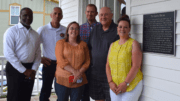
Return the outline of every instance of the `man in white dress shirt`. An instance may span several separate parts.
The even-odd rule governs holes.
[[[4,44],[4,55],[7,60],[6,68],[7,86],[8,86],[7,93],[7,101],[30,101],[31,97],[32,90],[33,88],[35,75],[36,71],[38,68],[41,61],[41,55],[39,37],[38,33],[31,28],[31,24],[33,20],[33,13],[31,9],[29,8],[22,8],[20,12],[20,23],[7,29],[4,35],[3,46]]]
[[[39,33],[41,42],[43,47],[43,56],[41,62],[43,65],[42,76],[43,80],[42,87],[39,99],[41,101],[49,101],[49,99],[51,92],[53,80],[55,76],[56,66],[56,61],[55,50],[56,42],[61,39],[63,39],[65,35],[66,27],[62,26],[60,23],[61,19],[63,18],[62,9],[59,7],[55,7],[51,13],[50,15],[52,19],[51,22],[46,25],[39,28],[38,28],[37,32]]]

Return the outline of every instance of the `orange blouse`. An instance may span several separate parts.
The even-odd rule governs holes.
[[[70,65],[75,69],[85,68],[87,69],[89,68],[90,60],[89,51],[88,47],[86,43],[82,41],[76,46],[73,46],[69,44],[69,43],[64,40],[66,39],[60,39],[56,44],[55,53],[57,61],[57,65],[55,74],[56,80],[57,83],[64,86],[71,88],[74,88],[79,87],[83,85],[88,83],[85,73],[82,74],[83,79],[82,83],[69,83],[69,76],[70,76],[73,74],[68,71],[64,69],[65,66]]]

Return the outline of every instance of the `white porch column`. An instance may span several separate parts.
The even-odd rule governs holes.
[[[114,12],[113,18],[114,16],[114,20],[115,24],[118,18],[117,17],[117,15],[120,13],[117,13],[117,2],[118,4],[117,0],[114,0],[114,10],[113,14]]]
[[[96,4],[95,4],[97,8],[98,14],[96,17],[97,22],[99,22],[99,13],[101,6],[101,0],[96,0]]]
[[[80,25],[86,22],[86,15],[85,14],[87,4],[88,6],[89,1],[85,0],[78,0],[78,22]]]
[[[126,14],[130,17],[131,12],[130,11],[130,6],[131,0],[126,0]]]

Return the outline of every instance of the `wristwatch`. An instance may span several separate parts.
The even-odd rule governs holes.
[[[125,82],[128,87],[129,85],[129,83],[125,81],[123,82]]]

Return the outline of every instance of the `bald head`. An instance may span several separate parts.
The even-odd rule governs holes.
[[[52,22],[54,22],[59,23],[63,17],[62,10],[60,7],[54,7],[54,8],[50,15],[52,19],[51,23]]]
[[[102,7],[100,10],[100,12],[102,12],[106,11],[108,13],[112,13],[111,8],[107,7]]]
[[[62,9],[59,7],[54,7],[51,13],[53,13],[55,9],[57,9],[61,11],[62,13]]]
[[[100,10],[99,14],[99,18],[102,25],[105,26],[109,26],[111,24],[113,15],[110,8],[108,7],[102,7]]]

